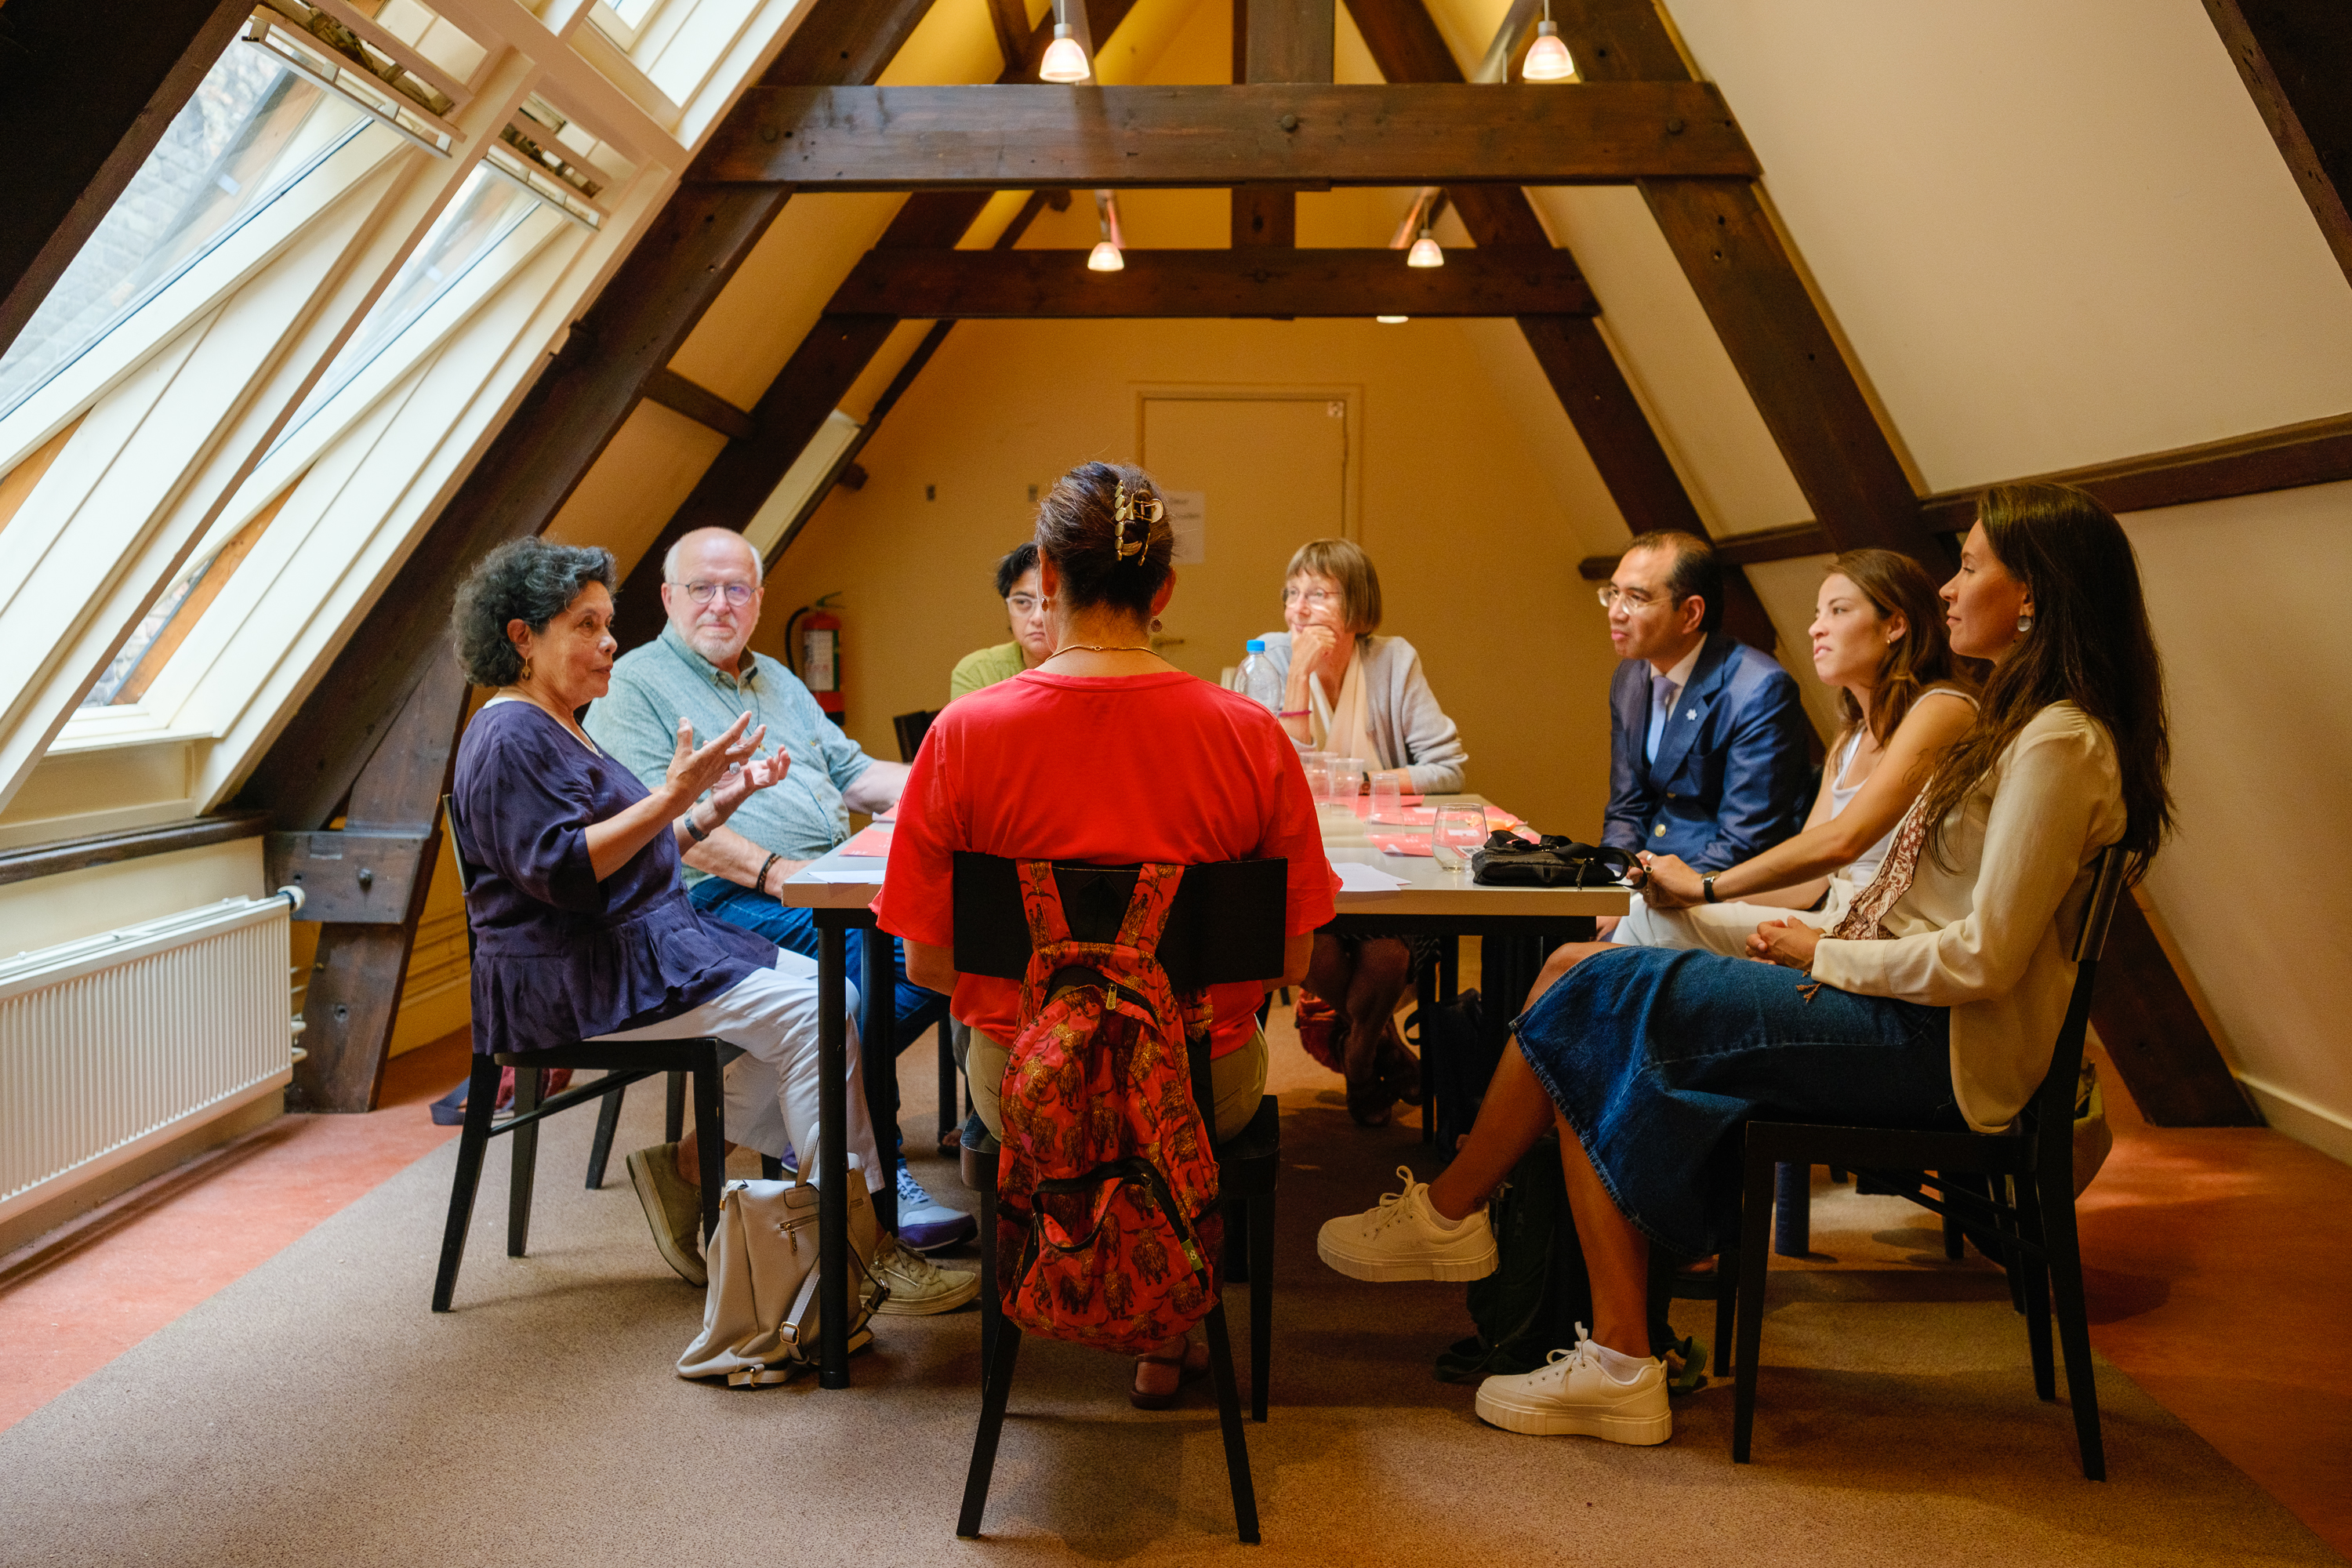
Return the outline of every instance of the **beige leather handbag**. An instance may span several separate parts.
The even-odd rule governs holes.
[[[729,1387],[756,1387],[784,1382],[797,1368],[814,1364],[820,1354],[820,1314],[817,1302],[818,1189],[807,1183],[737,1180],[725,1184],[709,1262],[702,1331],[680,1357],[676,1370],[681,1378],[725,1377]],[[879,1227],[857,1154],[848,1154],[849,1248],[854,1279],[849,1350],[860,1350],[872,1340],[867,1321],[888,1292],[872,1270]]]

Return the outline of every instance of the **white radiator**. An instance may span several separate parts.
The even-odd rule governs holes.
[[[51,1198],[212,1118],[280,1089],[291,1078],[289,983],[290,898],[261,899],[239,898],[0,962],[0,1221]]]

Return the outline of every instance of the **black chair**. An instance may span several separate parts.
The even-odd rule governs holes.
[[[956,1130],[961,1119],[957,1113],[957,1070],[950,1034],[950,1026],[942,1008],[937,1026],[939,1096],[938,1130],[942,1138]],[[912,763],[939,710],[918,710],[894,716],[892,722],[903,763]]]
[[[738,1048],[711,1037],[622,1042],[586,1042],[528,1052],[474,1053],[457,1162],[432,1304],[435,1312],[450,1310],[488,1142],[495,1136],[513,1134],[507,1255],[523,1257],[527,1249],[540,1121],[594,1099],[606,1101],[588,1185],[599,1186],[622,1092],[629,1084],[657,1073],[691,1074],[699,1148],[703,1227],[706,1243],[717,1226],[725,1151],[720,1079],[723,1064]],[[469,894],[479,876],[453,799],[443,797],[462,887]],[[540,1100],[541,1071],[559,1068],[604,1069],[604,1076]],[[493,1114],[503,1068],[515,1068],[514,1115],[494,1126]],[[468,921],[469,959],[475,940]]]
[[[1194,866],[1185,872],[1158,952],[1177,989],[1275,977],[1282,972],[1287,862],[1275,859]],[[1208,1124],[1219,1169],[1219,1207],[1226,1220],[1226,1258],[1245,1258],[1251,1299],[1252,1406],[1255,1420],[1266,1420],[1276,1182],[1279,1163],[1279,1102],[1268,1094],[1247,1126],[1229,1141],[1215,1140],[1209,1058],[1196,1051],[1189,1063],[1194,1099]],[[965,1151],[967,1178],[982,1194],[982,1409],[958,1526],[961,1537],[978,1537],[1021,1338],[1019,1328],[1003,1318],[996,1272],[996,1199],[1000,1145],[986,1136]],[[1017,979],[1024,974],[1032,951],[1013,859],[959,852],[954,871],[955,963],[958,972]],[[1204,1320],[1239,1539],[1257,1543],[1259,1528],[1225,1315],[1221,1301]],[[1074,938],[1106,941],[1114,934],[1129,900],[1138,868],[1056,864],[1055,876]]]
[[[2036,1392],[2044,1402],[2056,1399],[2050,1331],[2053,1297],[2083,1470],[2087,1479],[2105,1479],[2073,1194],[2073,1132],[2076,1088],[2099,958],[2123,882],[2126,857],[2119,847],[2100,856],[2073,952],[2079,971],[2046,1076],[2012,1134],[1991,1135],[1752,1121],[1746,1134],[1733,1455],[1735,1462],[1748,1461],[1776,1166],[1825,1163],[1850,1172],[1870,1190],[1896,1193],[1951,1220],[2005,1254],[2013,1295],[2026,1316]]]
[[[911,763],[939,710],[917,710],[894,716],[892,722],[903,762]]]

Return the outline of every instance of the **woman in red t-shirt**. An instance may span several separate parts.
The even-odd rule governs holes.
[[[1335,885],[1296,750],[1270,713],[1252,700],[1176,669],[1150,649],[1149,630],[1173,594],[1172,538],[1150,479],[1134,468],[1089,461],[1063,477],[1040,504],[1037,526],[1043,592],[1052,601],[1055,652],[1037,668],[958,700],[934,720],[901,797],[883,890],[874,908],[883,929],[905,939],[909,979],[951,995],[951,1012],[973,1030],[965,1067],[975,1110],[1000,1139],[999,1089],[1017,1025],[1018,983],[957,973],[953,967],[952,855],[962,849],[1012,858],[1118,865],[1280,858],[1289,862],[1284,974],[1278,981],[1213,987],[1213,1119],[1221,1138],[1246,1125],[1264,1094],[1267,1050],[1255,1016],[1269,985],[1297,984],[1307,970],[1316,930],[1333,917]],[[1133,1398],[1147,1408],[1171,1404],[1180,1380],[1206,1371],[1205,1347],[1176,1342],[1139,1359]]]

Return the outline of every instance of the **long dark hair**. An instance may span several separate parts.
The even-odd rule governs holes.
[[[2137,882],[2172,828],[2173,805],[2167,780],[2170,754],[2161,663],[2150,628],[2135,553],[2124,531],[2105,506],[2078,488],[2048,484],[2012,484],[1990,488],[1979,498],[1978,519],[1994,555],[2032,595],[2032,625],[1986,682],[1977,724],[1944,752],[1926,793],[1926,816],[1939,838],[1944,817],[1982,780],[2036,713],[2053,702],[2071,701],[2105,728],[2116,752],[2126,821],[2120,843],[2128,853],[2130,879]]]
[[[1867,600],[1882,620],[1899,614],[1906,623],[1906,635],[1885,650],[1876,675],[1868,727],[1874,741],[1885,746],[1917,700],[1933,687],[1973,689],[1976,679],[1962,671],[1950,650],[1943,609],[1934,581],[1916,559],[1891,550],[1866,548],[1843,552],[1833,559],[1826,574],[1845,576]],[[1864,722],[1861,708],[1850,689],[1839,689],[1839,710],[1848,735]]]

